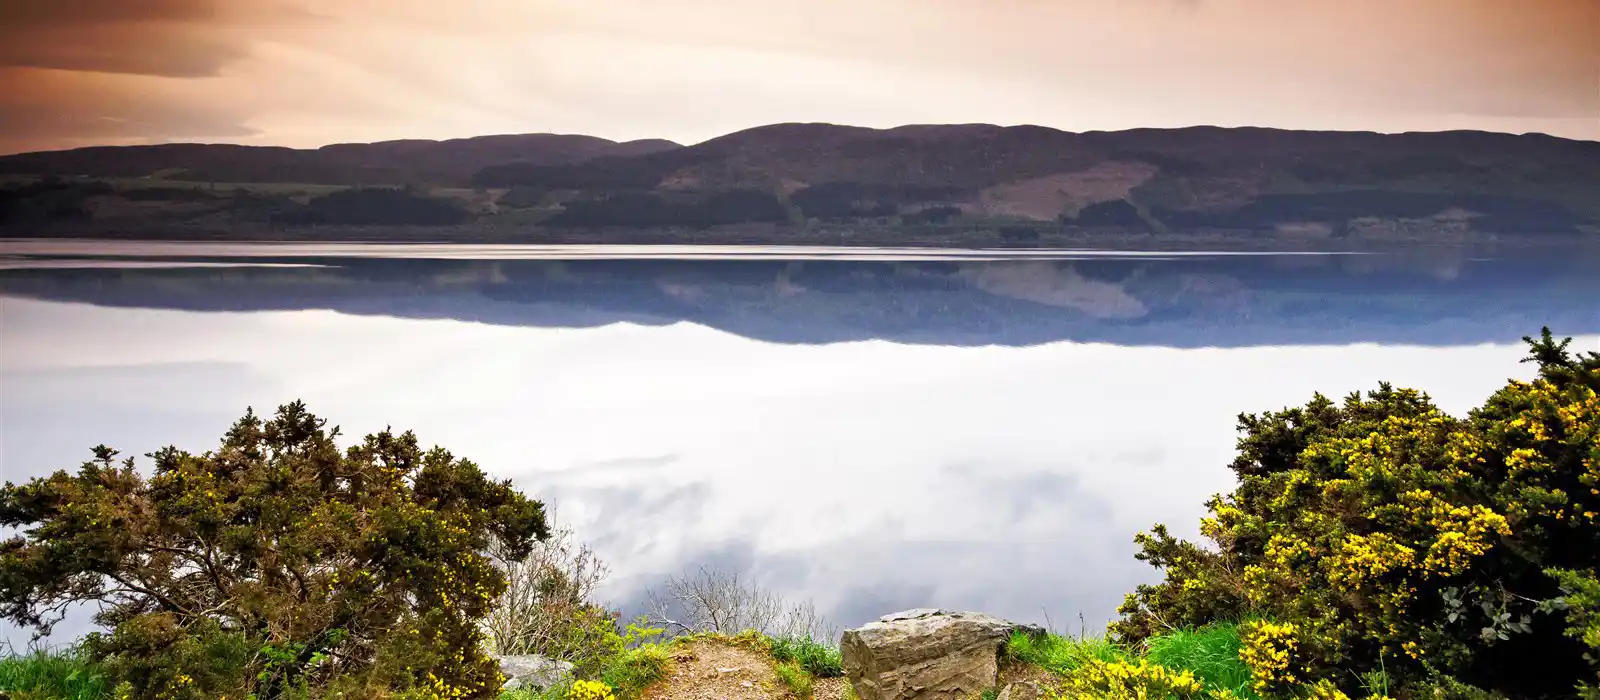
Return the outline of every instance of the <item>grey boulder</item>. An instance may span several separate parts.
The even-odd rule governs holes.
[[[502,675],[508,677],[502,689],[509,690],[524,688],[541,691],[565,682],[572,677],[574,665],[569,662],[536,655],[497,656]]]
[[[1002,644],[1016,631],[1043,635],[1044,629],[1033,625],[1021,625],[981,613],[921,608],[883,616],[879,620],[845,632],[840,644],[845,674],[862,700],[966,700],[995,687],[998,680],[998,653]]]

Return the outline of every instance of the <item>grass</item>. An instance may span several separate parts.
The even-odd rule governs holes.
[[[776,664],[774,670],[779,680],[796,698],[808,698],[812,696],[814,680],[813,675],[796,662],[789,661]]]
[[[782,638],[770,638],[768,644],[772,657],[781,663],[793,662],[812,676],[819,678],[843,677],[842,659],[841,652],[837,647],[824,644],[806,637],[784,637]]]
[[[619,697],[635,697],[648,686],[665,678],[671,668],[673,662],[666,648],[657,644],[647,644],[623,652],[607,663],[599,679],[611,687]]]
[[[1124,648],[1102,637],[1065,637],[1053,634],[1036,637],[1019,632],[1013,635],[1006,644],[1006,661],[1036,667],[1062,677],[1069,677],[1078,669],[1091,662],[1110,663],[1120,661],[1135,663],[1142,658],[1154,664],[1178,671],[1189,671],[1211,692],[1227,690],[1246,700],[1258,700],[1259,696],[1252,690],[1250,671],[1239,658],[1240,640],[1235,624],[1219,624],[1195,630],[1181,630],[1151,638],[1142,653]]]
[[[1049,634],[1037,637],[1021,632],[1015,632],[1005,646],[1008,660],[1034,666],[1059,675],[1065,675],[1091,661],[1110,662],[1126,660],[1131,656],[1124,650],[1106,639],[1098,637],[1073,638]]]
[[[98,700],[111,697],[112,683],[78,651],[53,652],[36,651],[31,654],[0,658],[0,694],[9,693],[18,700]]]
[[[530,689],[520,689],[505,691],[499,696],[498,700],[564,700],[570,687],[568,684],[560,684],[542,691],[537,691]]]
[[[1153,638],[1149,641],[1146,656],[1151,662],[1174,669],[1189,670],[1210,689],[1229,689],[1242,698],[1257,698],[1251,687],[1250,669],[1240,660],[1239,652],[1241,643],[1235,624],[1219,624],[1196,630],[1181,630]]]

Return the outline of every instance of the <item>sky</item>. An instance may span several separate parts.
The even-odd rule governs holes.
[[[819,121],[876,127],[916,123],[1038,124],[1074,131],[1207,125],[1382,131],[1474,129],[1600,140],[1600,0],[787,0],[139,0],[0,0],[0,153],[106,144],[213,142],[310,147],[339,142],[537,132],[582,133],[614,139],[665,138],[688,144],[764,123]]]

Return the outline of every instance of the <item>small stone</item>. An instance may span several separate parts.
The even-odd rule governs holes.
[[[716,672],[725,674],[728,673],[732,673],[737,671],[742,670],[742,667],[730,667],[728,668],[718,667]]]
[[[750,681],[743,681],[739,684],[743,687],[748,688],[753,688],[753,683]]]
[[[1037,683],[1031,682],[1019,682],[1008,684],[998,696],[996,700],[1041,700],[1044,696],[1043,691]]]

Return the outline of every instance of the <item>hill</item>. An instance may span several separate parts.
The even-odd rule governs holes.
[[[571,164],[602,156],[634,156],[680,147],[667,140],[644,140],[620,143],[592,136],[548,134],[486,136],[446,140],[402,140],[371,143],[334,144],[315,149],[207,144],[174,144],[147,146],[91,147],[63,151],[37,152],[0,157],[0,174],[75,176],[98,178],[136,178],[229,183],[299,183],[341,185],[407,184],[456,185],[465,183],[476,171],[491,165],[513,162],[549,165]]]
[[[0,157],[0,174],[140,178],[208,183],[290,183],[424,186],[423,197],[451,188],[464,217],[432,217],[421,226],[471,219],[440,239],[568,240],[574,235],[614,241],[648,230],[738,231],[746,242],[801,241],[836,230],[893,240],[1048,243],[1060,237],[1214,235],[1314,241],[1479,240],[1590,236],[1600,233],[1600,142],[1480,132],[1374,133],[1204,127],[1075,133],[1035,126],[925,125],[878,129],[820,124],[778,124],[740,131],[687,147],[661,141],[614,142],[583,136],[534,135],[336,145],[308,151],[275,148],[183,145],[89,149]],[[302,188],[295,203],[224,202],[192,197],[210,206],[149,208],[33,206],[58,213],[29,220],[116,220],[120,231],[135,223],[202,223],[223,232],[239,222],[308,220],[294,212],[313,195]],[[392,222],[335,216],[319,222],[367,225]],[[119,193],[87,192],[82,198],[127,196]],[[260,216],[263,206],[287,217]]]

